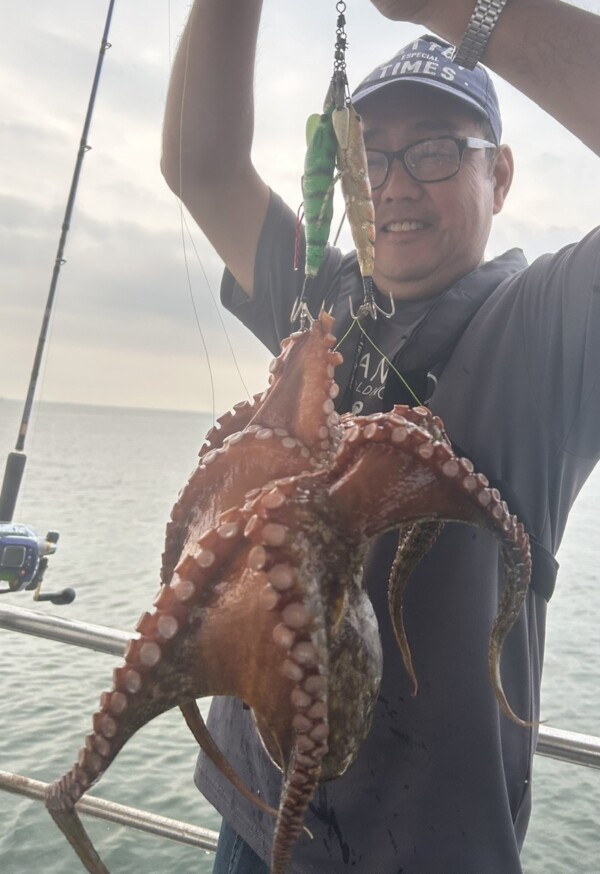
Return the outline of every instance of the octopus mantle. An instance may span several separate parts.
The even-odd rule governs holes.
[[[491,681],[502,711],[516,722],[502,690],[499,673],[500,648],[520,609],[527,590],[531,566],[527,535],[496,492],[467,459],[455,457],[440,421],[423,408],[396,407],[389,413],[339,419],[333,405],[338,392],[333,373],[342,358],[334,349],[331,318],[324,314],[307,331],[290,336],[272,365],[269,389],[251,402],[239,404],[208,433],[197,468],[180,495],[167,528],[161,587],[152,612],[144,613],[137,626],[139,637],[128,642],[124,664],[115,670],[113,688],[104,694],[77,764],[50,789],[46,805],[90,872],[107,873],[72,807],[106,769],[128,739],[149,720],[178,704],[197,740],[240,791],[265,808],[242,784],[209,737],[195,699],[215,695],[235,695],[251,706],[263,744],[282,775],[282,791],[276,821],[270,870],[276,874],[285,872],[317,781],[341,775],[353,761],[369,729],[381,678],[382,656],[375,614],[361,581],[361,562],[371,539],[391,529],[401,529],[400,545],[389,586],[390,613],[404,662],[417,687],[402,619],[402,595],[412,570],[433,542],[444,521],[453,520],[484,527],[497,537],[504,557],[505,588],[491,636],[489,658]]]

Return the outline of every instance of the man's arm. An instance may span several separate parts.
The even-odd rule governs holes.
[[[600,17],[558,0],[509,0],[493,31],[481,61],[544,109],[591,148],[596,154],[600,155],[600,118],[595,108],[600,94]],[[459,45],[475,5],[475,0],[370,0],[387,18],[414,22],[429,28],[455,45]]]
[[[246,293],[252,296],[255,253],[269,202],[269,189],[253,167],[250,157],[254,127],[253,88],[255,52],[262,0],[195,0],[173,65],[165,111],[161,168],[168,185],[181,199]]]

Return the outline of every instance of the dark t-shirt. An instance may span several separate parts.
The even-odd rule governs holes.
[[[414,573],[405,598],[406,627],[421,691],[413,699],[388,616],[386,581],[397,543],[394,533],[379,539],[371,548],[363,573],[378,618],[384,655],[384,673],[373,725],[356,761],[343,777],[318,787],[305,822],[313,837],[302,834],[294,851],[293,874],[336,874],[352,868],[366,874],[512,874],[521,871],[519,855],[531,807],[531,763],[537,732],[517,726],[500,714],[487,675],[487,646],[502,583],[497,543],[486,531],[450,523]],[[517,497],[531,533],[553,553],[558,548],[572,502],[600,453],[600,232],[595,231],[579,243],[527,266],[520,250],[513,250],[476,270],[434,299],[398,304],[395,316],[366,326],[380,353],[351,326],[349,299],[357,310],[362,294],[355,257],[330,248],[310,299],[317,309],[323,299],[332,308],[345,362],[336,371],[341,411],[362,401],[364,413],[384,407],[387,359],[402,373],[433,371],[439,379],[428,386],[429,407],[443,419],[449,436],[491,480],[503,481]],[[290,330],[289,313],[303,281],[293,270],[294,216],[274,194],[257,253],[254,299],[250,301],[226,271],[222,288],[223,302],[275,353]],[[546,602],[532,590],[505,645],[501,664],[504,687],[513,710],[525,719],[538,719]],[[216,698],[208,725],[219,745],[252,790],[277,807],[281,778],[257,739],[251,715],[236,699]],[[195,780],[203,793],[261,857],[269,859],[273,822],[243,799],[201,754]]]

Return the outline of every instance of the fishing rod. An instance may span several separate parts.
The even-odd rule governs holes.
[[[17,591],[35,589],[34,600],[49,600],[56,604],[70,603],[75,597],[74,589],[67,589],[57,593],[40,595],[40,587],[47,564],[47,556],[55,552],[59,534],[55,531],[48,532],[45,538],[38,538],[33,529],[28,526],[13,523],[13,517],[27,458],[24,449],[34,398],[61,268],[65,262],[64,253],[84,157],[90,149],[88,138],[101,72],[106,51],[111,47],[108,38],[115,0],[109,0],[108,9],[86,114],[65,211],[48,294],[15,449],[8,454],[0,497],[0,581],[7,582],[10,588],[0,590],[0,594]]]

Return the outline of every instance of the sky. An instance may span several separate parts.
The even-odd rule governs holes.
[[[163,180],[159,168],[162,117],[171,62],[190,6],[179,0],[116,0],[105,60],[75,206],[37,396],[41,400],[221,412],[267,385],[269,354],[235,319],[216,306],[222,263],[191,219],[187,219]],[[0,254],[0,398],[25,398],[108,7],[108,0],[32,0],[19,4],[0,2]],[[514,89],[496,78],[503,113],[504,141],[510,143],[516,155],[516,179],[503,213],[496,218],[487,253],[488,258],[519,245],[530,260],[578,239],[599,223],[600,162],[588,149]],[[331,74],[337,12],[334,0],[265,0],[256,74],[256,128],[253,157],[260,174],[295,210],[299,204],[306,116],[320,109]],[[422,32],[422,28],[386,20],[365,0],[347,0],[348,74],[351,89],[374,67]],[[576,3],[600,14],[600,0]]]

